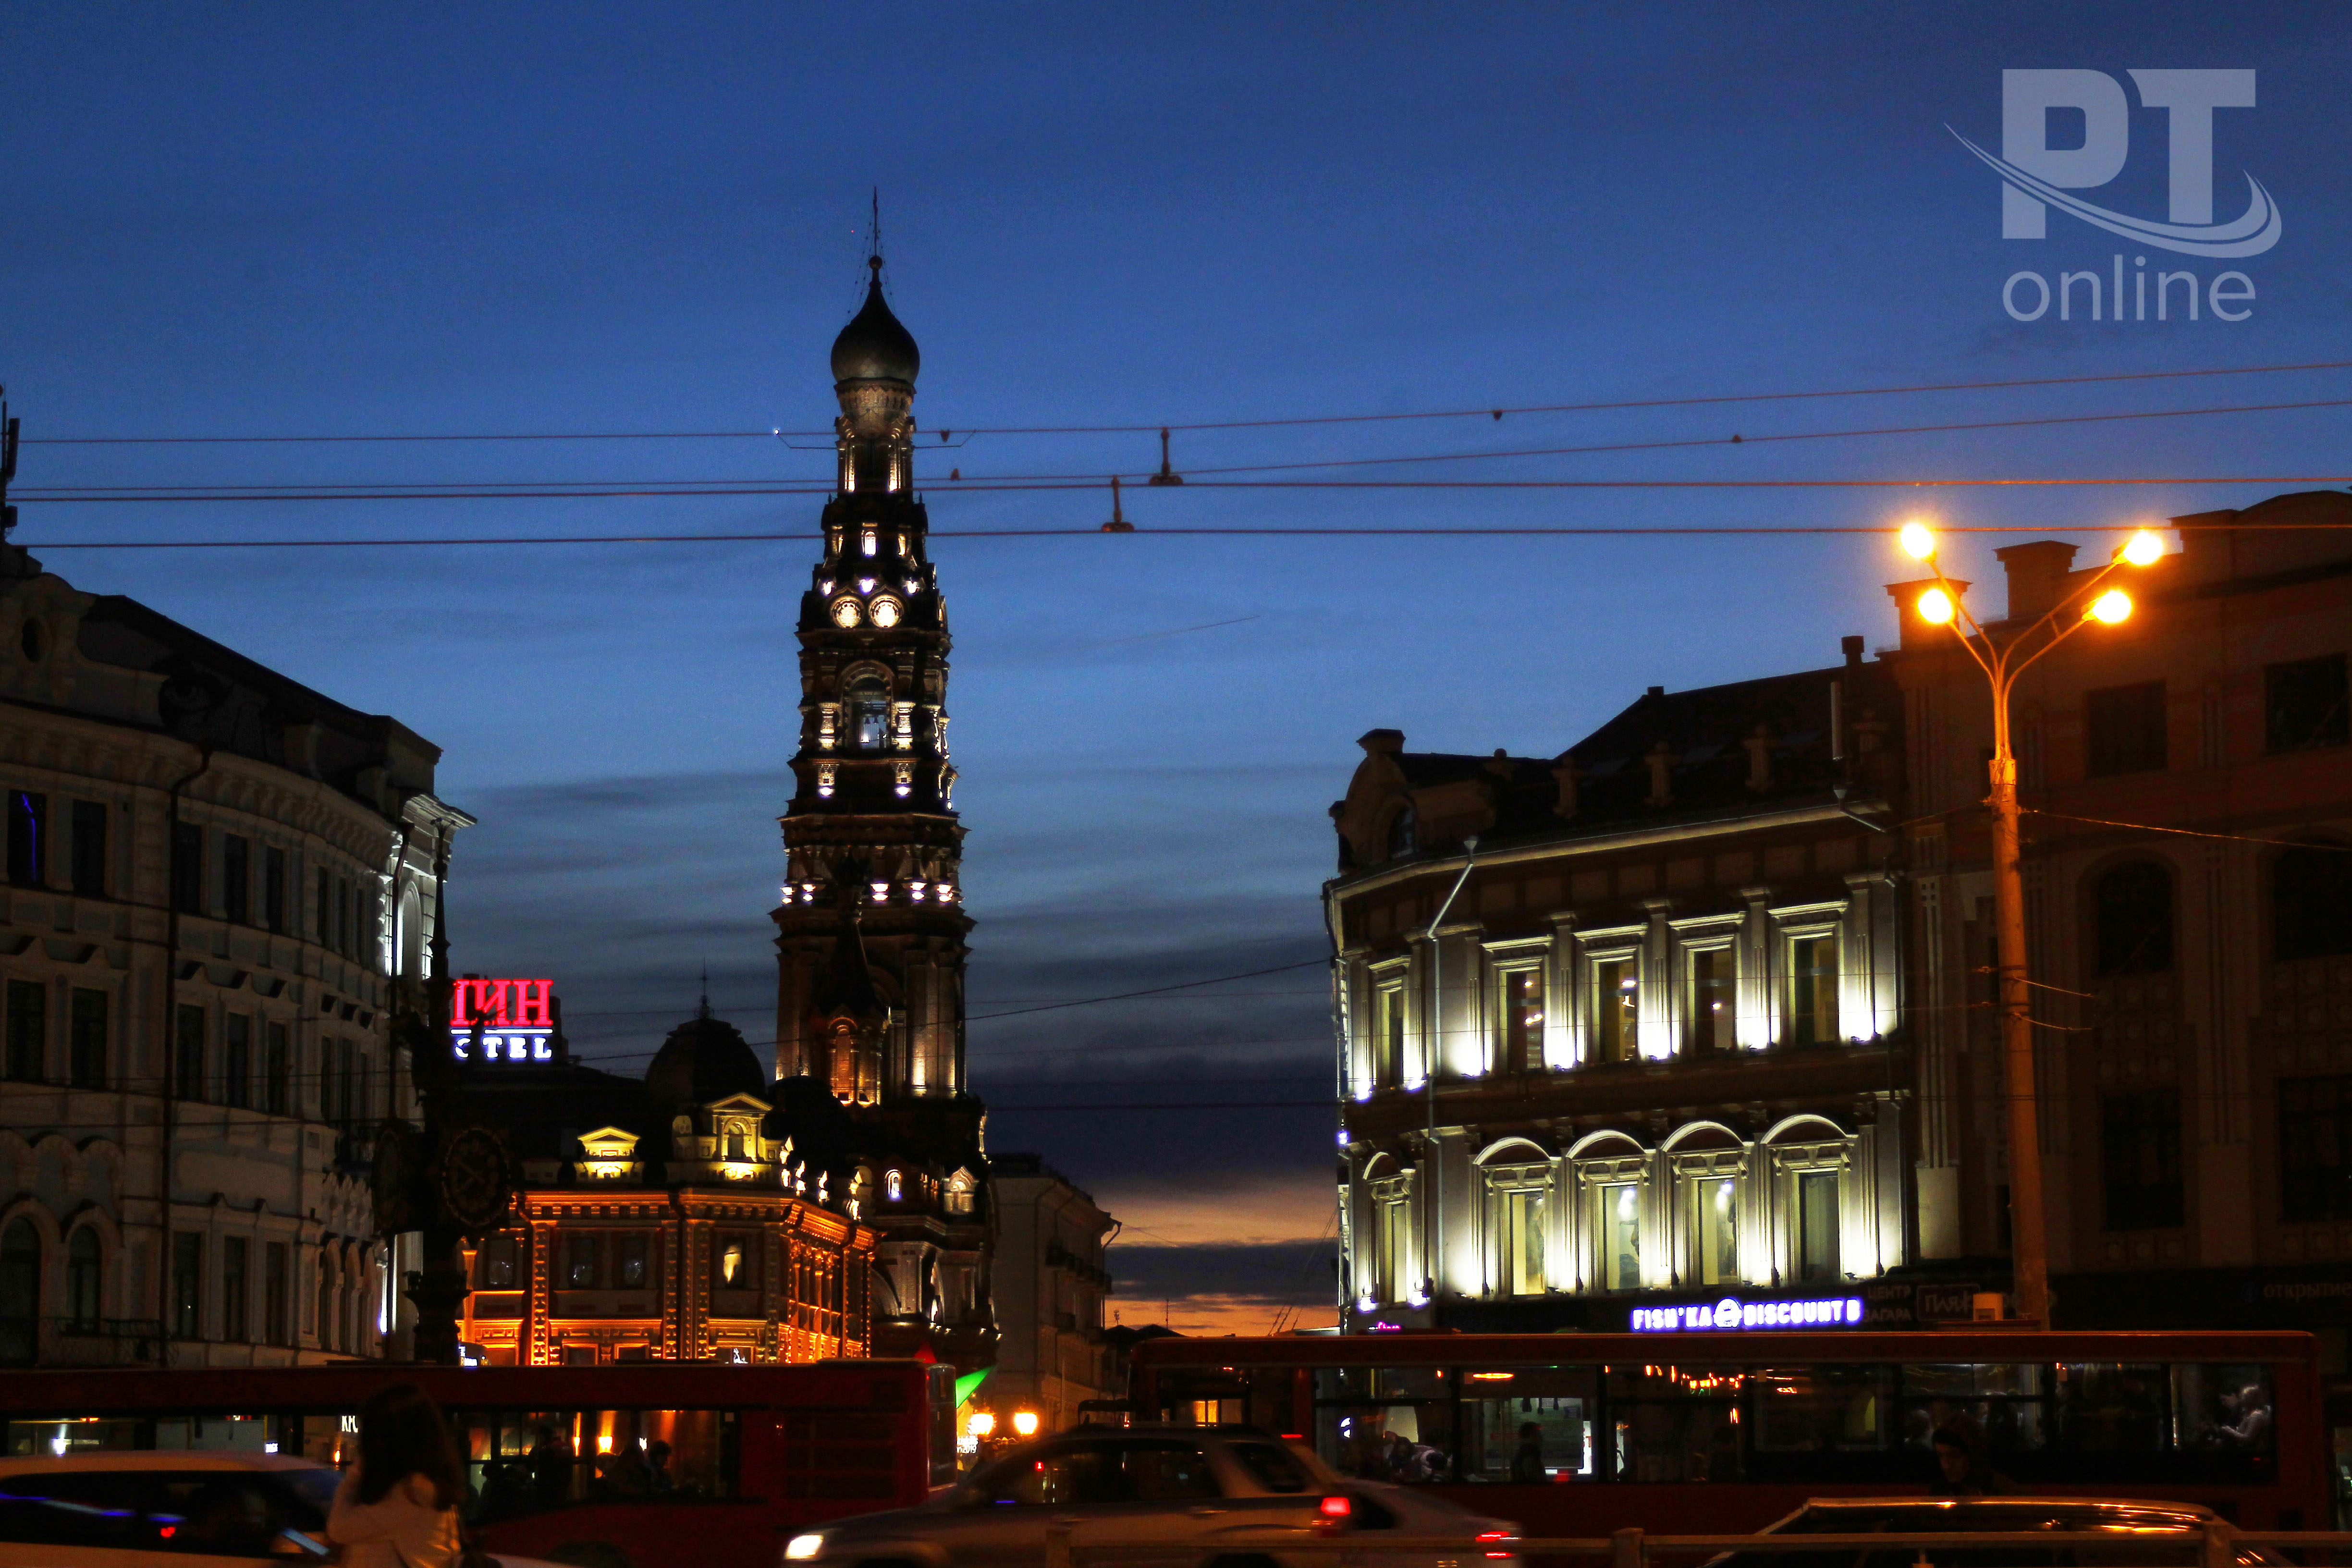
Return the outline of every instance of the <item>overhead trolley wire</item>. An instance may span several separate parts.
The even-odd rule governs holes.
[[[1118,537],[1409,538],[1413,537],[1734,537],[1874,536],[1888,532],[1884,525],[1537,525],[1482,526],[1137,526]],[[181,540],[23,540],[26,548],[38,551],[415,548],[785,542],[811,542],[822,537],[814,530],[683,534],[535,535]],[[1732,484],[1854,486],[1912,489],[1945,485],[2026,485],[2352,484],[2352,475],[2151,479],[1744,481]],[[1106,538],[1100,527],[1076,527],[930,530],[927,537],[940,539]],[[2341,531],[2352,524],[2267,522],[2197,524],[2197,531]],[[2026,525],[1938,525],[1941,531],[1955,535],[2049,533],[2053,524]],[[2063,532],[2120,532],[2138,523],[2066,525]],[[1622,481],[1623,485],[1680,488],[1682,481]]]
[[[57,501],[170,500],[487,499],[522,492],[594,496],[611,494],[773,493],[774,485],[825,486],[821,479],[786,479],[761,476],[697,479],[399,481],[49,486],[18,489],[17,500]],[[1722,436],[1492,450],[1396,455],[1187,468],[1182,477],[1190,484],[1210,477],[1370,467],[1519,459],[1531,458],[1764,445],[1818,440],[1866,438],[2352,406],[2352,397],[1831,430]],[[968,479],[954,472],[940,483],[958,489],[1003,485],[1070,482],[1097,486],[1111,483],[1111,473],[976,474]],[[1116,477],[1150,480],[1150,469]]]
[[[2184,379],[2352,368],[2349,360],[2087,375],[1897,384],[1661,398],[1610,400],[1390,413],[1085,426],[941,426],[941,436],[956,430],[970,435],[1127,434],[1180,430],[1193,431],[1474,418],[1498,419],[1504,416],[1622,410]],[[68,446],[284,444],[345,444],[735,439],[832,436],[833,429],[789,430],[772,427],[761,430],[535,432],[239,436],[74,436],[29,437],[25,444]]]

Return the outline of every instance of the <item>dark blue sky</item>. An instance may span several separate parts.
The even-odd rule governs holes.
[[[2345,12],[2315,5],[1269,7],[110,6],[0,5],[10,65],[0,176],[0,370],[30,439],[54,436],[822,428],[832,414],[824,350],[858,297],[868,186],[881,184],[892,300],[925,354],[917,414],[926,430],[1372,413],[2302,362],[2347,353]],[[1890,634],[1875,540],[1156,539],[1139,536],[937,544],[958,640],[950,705],[969,840],[975,1013],[1270,966],[1317,954],[1328,823],[1366,728],[1402,727],[1415,748],[1556,753],[1640,692],[1832,662],[1841,633]],[[461,968],[556,974],[583,1053],[644,1053],[691,1003],[703,963],[720,1008],[761,1038],[795,680],[790,626],[814,546],[44,554],[80,587],[132,594],[357,706],[393,713],[445,746],[444,793],[479,815],[453,896]],[[2150,259],[2256,281],[2247,321],[2013,322],[2000,303],[2011,271],[2106,268],[2124,243],[2057,214],[2043,242],[2000,239],[1999,183],[1945,129],[1997,148],[2003,68],[2253,68],[2261,105],[2216,118],[2216,217],[2235,217],[2252,170],[2285,212],[2283,242],[2249,260]],[[993,1145],[1037,1148],[1124,1215],[1129,1314],[1162,1297],[1247,1299],[1324,1289],[1307,1238],[1327,1217],[1328,1112],[1280,1107],[1205,1116],[997,1111]],[[2253,500],[2286,485],[2048,490],[1186,490],[1129,492],[1139,525],[1879,524],[1922,505],[1954,521],[2076,529]],[[2322,474],[2346,471],[2343,410],[1388,468],[1390,477],[1740,479]],[[1318,1097],[1330,1057],[1312,967],[1189,998],[974,1023],[973,1079],[999,1102]],[[2351,396],[2331,374],[1178,436],[1179,468],[1843,429]],[[828,477],[826,454],[740,440],[415,447],[26,447],[19,485]],[[26,540],[773,530],[811,524],[814,499],[25,506]],[[1091,526],[1108,513],[1102,490],[954,493],[942,474],[1141,471],[1157,442],[1130,437],[984,437],[922,462],[936,528]],[[2165,119],[2135,107],[2125,173],[2088,199],[2164,217]]]

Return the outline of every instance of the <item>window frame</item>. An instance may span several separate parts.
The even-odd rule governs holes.
[[[1811,904],[1772,911],[1777,973],[1773,984],[1780,1006],[1774,1037],[1782,1047],[1832,1046],[1849,1043],[1850,1037],[1843,1031],[1844,998],[1843,994],[1845,957],[1845,903]],[[1800,1039],[1797,1036],[1799,973],[1796,955],[1799,945],[1826,940],[1834,943],[1837,956],[1828,973],[1832,1032],[1822,1038],[1816,1022],[1811,1038]],[[1805,973],[1819,984],[1819,970],[1809,967]],[[1818,1019],[1818,1005],[1811,1013]]]
[[[1580,969],[1587,998],[1584,1020],[1586,1035],[1583,1066],[1614,1065],[1642,1061],[1643,1000],[1649,978],[1643,962],[1647,926],[1626,926],[1585,932],[1580,942]],[[1620,1055],[1605,1054],[1613,1037],[1622,1045]],[[1623,973],[1604,984],[1612,966],[1623,965]],[[1624,979],[1632,979],[1631,1006],[1625,1005]]]
[[[1538,1298],[1549,1293],[1552,1274],[1549,1230],[1557,1186],[1555,1163],[1549,1155],[1533,1160],[1516,1159],[1480,1167],[1486,1211],[1482,1239],[1487,1254],[1489,1288],[1495,1295],[1513,1299]],[[1539,1260],[1533,1289],[1526,1289],[1521,1265],[1526,1261],[1526,1247],[1512,1247],[1512,1214],[1528,1199],[1533,1199],[1536,1257]],[[1525,1152],[1540,1153],[1529,1146]]]
[[[2352,714],[2347,711],[2347,695],[2352,695],[2352,674],[2346,653],[2338,652],[2300,659],[2272,662],[2263,667],[2264,755],[2273,756],[2329,748],[2352,742]],[[2318,673],[2330,665],[2333,668],[2335,693],[2333,717],[2324,715],[2301,740],[2283,736],[2282,685],[2296,672]]]
[[[1374,1088],[1399,1089],[1408,1087],[1405,1067],[1410,1037],[1409,994],[1410,966],[1408,958],[1399,957],[1369,968],[1367,980],[1371,1022],[1370,1068]]]
[[[1549,1008],[1549,940],[1541,938],[1486,945],[1490,978],[1486,989],[1490,1012],[1489,1049],[1496,1071],[1518,1073],[1540,1072],[1548,1066],[1545,1043]],[[1536,994],[1533,1026],[1523,1026],[1513,1014],[1525,1001],[1515,1003],[1510,993],[1514,981],[1531,975]],[[1515,1028],[1522,1037],[1514,1044]]]
[[[1585,1276],[1584,1289],[1593,1294],[1615,1295],[1647,1290],[1652,1262],[1647,1206],[1650,1161],[1645,1153],[1629,1153],[1580,1157],[1574,1163],[1580,1210],[1584,1223],[1580,1261]],[[1635,1280],[1630,1284],[1614,1284],[1609,1247],[1613,1236],[1612,1209],[1618,1201],[1610,1195],[1622,1187],[1633,1192]]]
[[[1741,1048],[1739,1009],[1741,973],[1741,914],[1734,912],[1669,923],[1675,935],[1676,991],[1675,1029],[1677,1054],[1685,1057],[1733,1055]],[[1727,958],[1727,972],[1719,983],[1723,1000],[1728,1006],[1727,1028],[1708,1029],[1706,1026],[1715,1020],[1702,1012],[1698,970],[1701,958]],[[1727,1044],[1701,1037],[1709,1034],[1727,1034]]]
[[[1746,1194],[1749,1152],[1743,1147],[1677,1151],[1669,1156],[1675,1223],[1676,1272],[1682,1285],[1693,1287],[1731,1287],[1745,1284],[1741,1209]],[[1713,1203],[1714,1190],[1726,1182],[1731,1184],[1730,1209],[1732,1260],[1728,1272],[1710,1279],[1707,1228],[1702,1208]]]
[[[2097,779],[2167,771],[2169,766],[2169,697],[2166,681],[2162,678],[2085,690],[2083,710],[2084,777]],[[2153,728],[2144,723],[2153,713]]]

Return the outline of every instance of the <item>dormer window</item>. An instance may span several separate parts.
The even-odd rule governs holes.
[[[1387,851],[1389,858],[1396,858],[1414,853],[1417,847],[1417,834],[1414,810],[1408,805],[1399,811],[1390,825]]]

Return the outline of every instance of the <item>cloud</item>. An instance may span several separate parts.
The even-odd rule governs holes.
[[[1331,1233],[1336,1196],[1334,1179],[1328,1165],[1318,1171],[1291,1168],[1271,1175],[1241,1174],[1194,1180],[1180,1187],[1143,1173],[1094,1184],[1091,1190],[1096,1199],[1124,1224],[1119,1241],[1169,1247],[1295,1245],[1316,1242]]]

